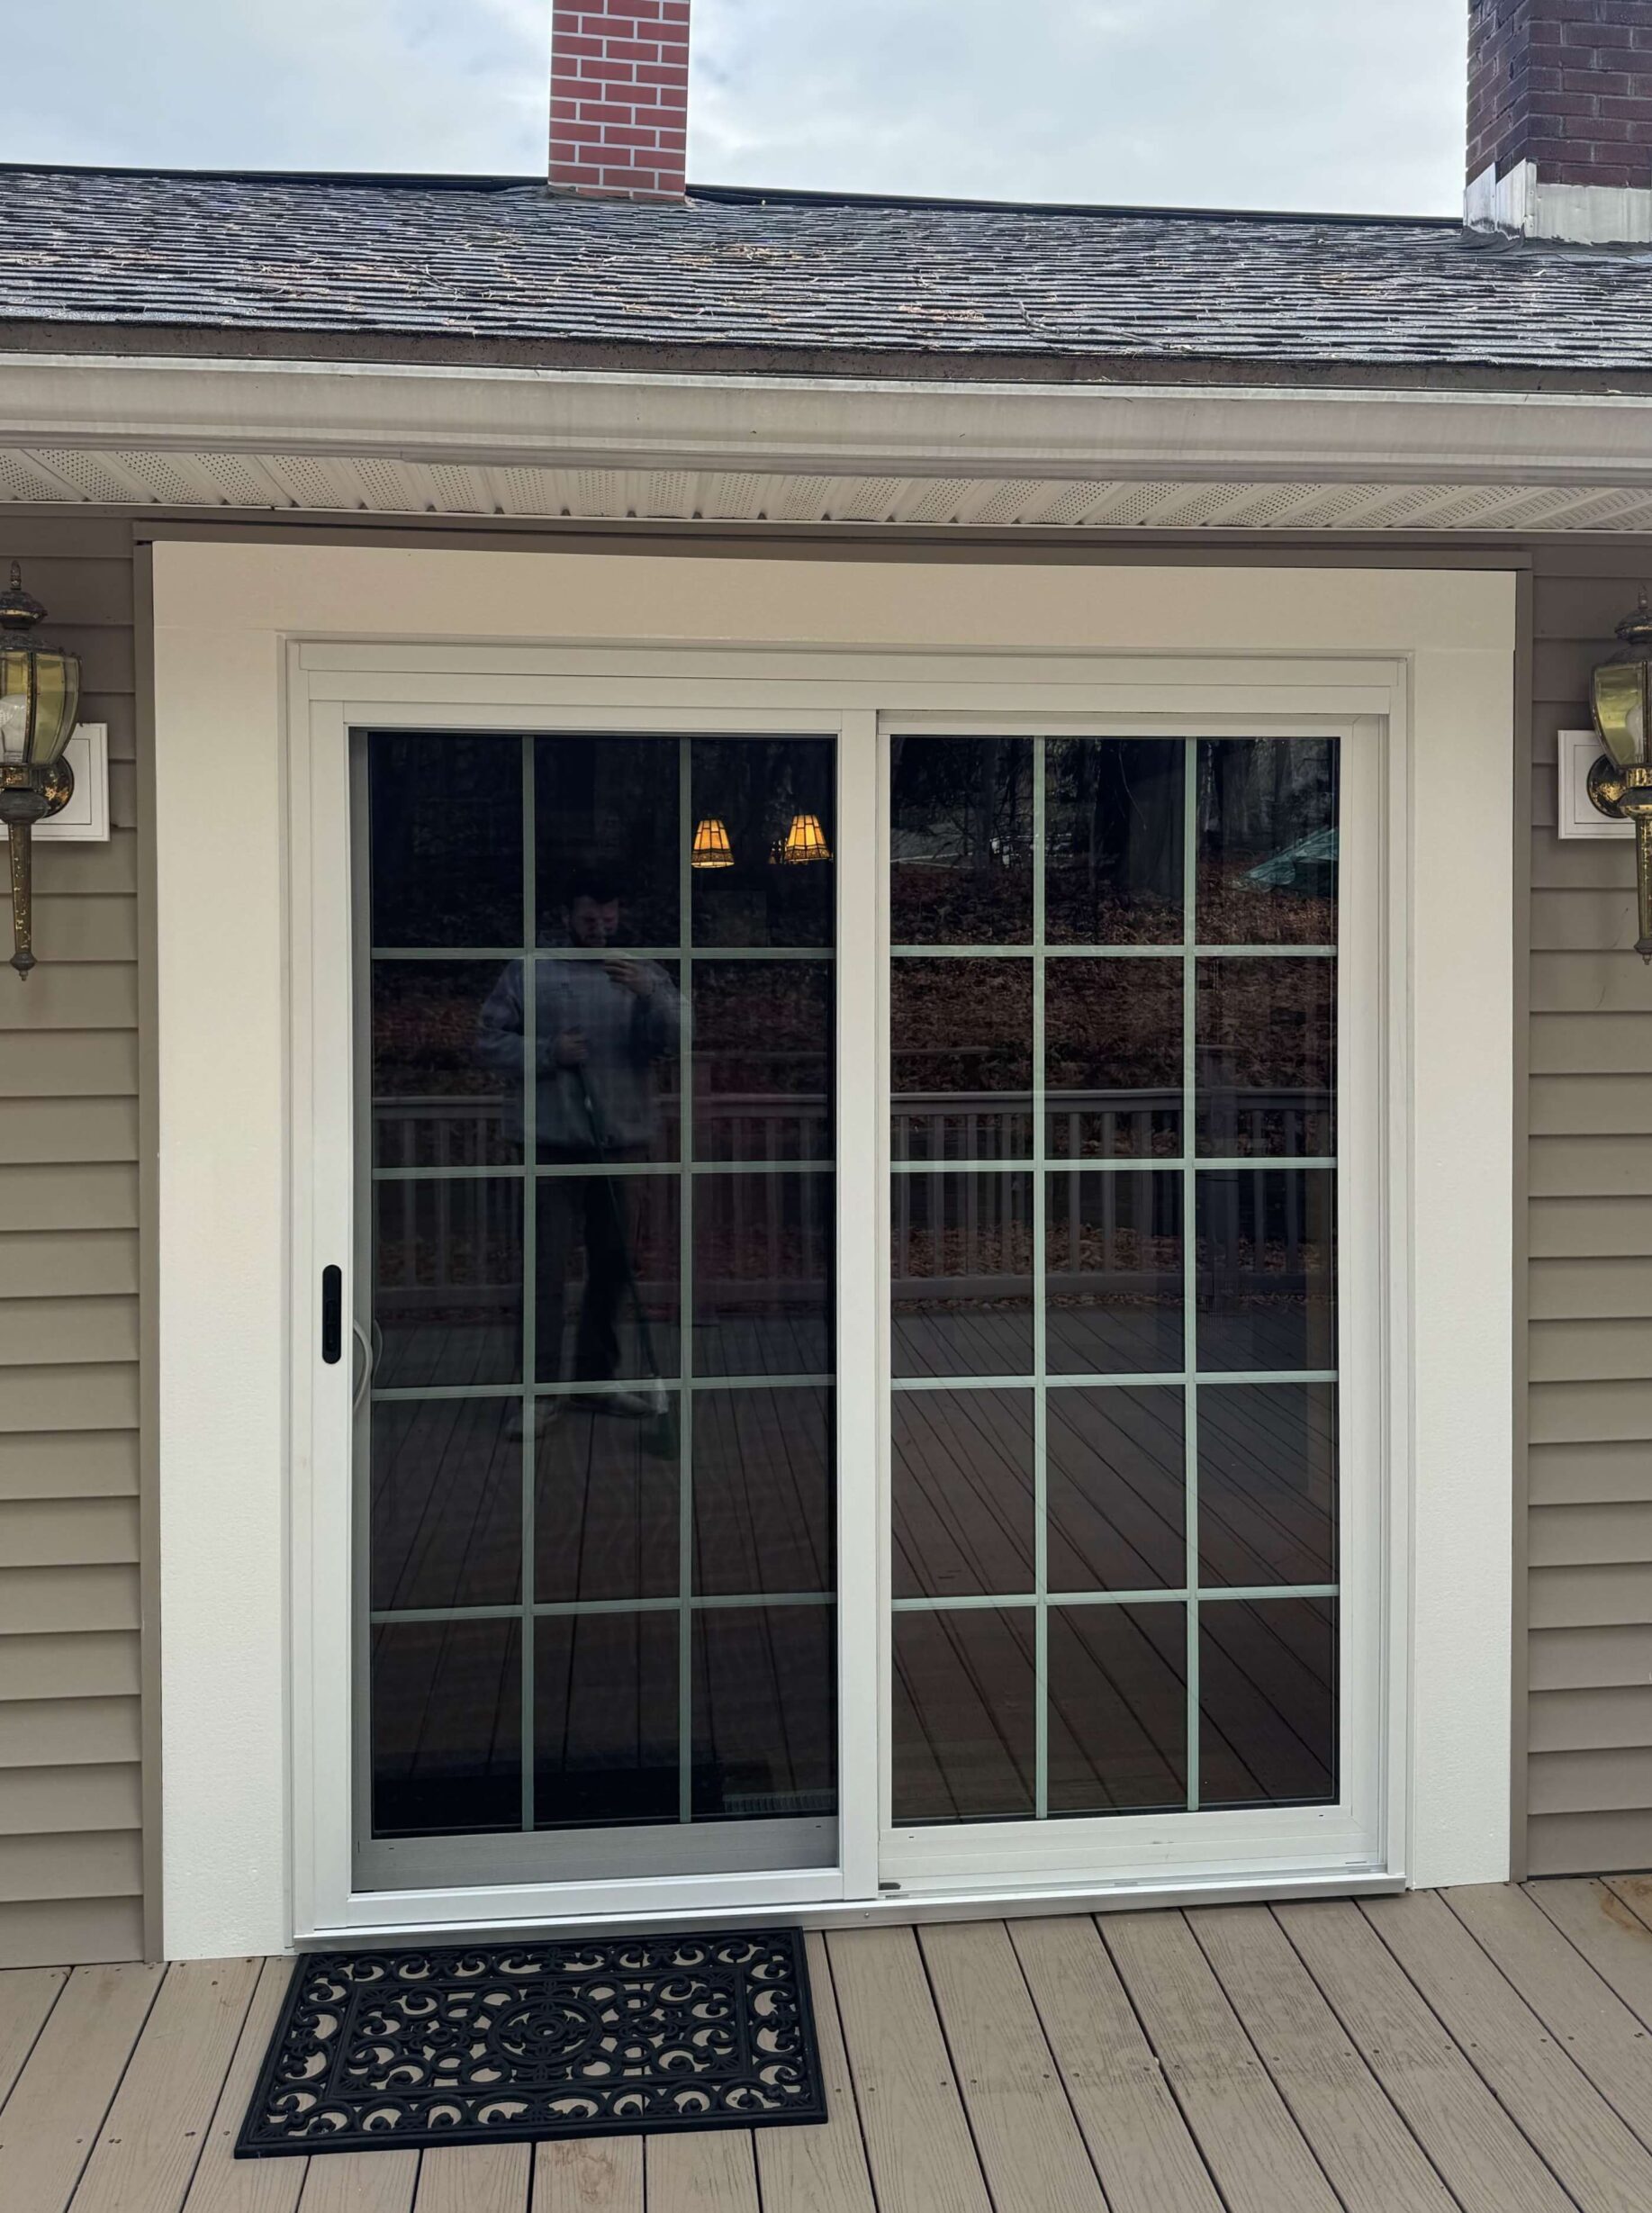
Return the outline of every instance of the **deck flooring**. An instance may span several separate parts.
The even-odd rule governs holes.
[[[831,2116],[825,2126],[237,2163],[230,2153],[288,1976],[281,1959],[32,1969],[0,1974],[0,2206],[8,2213],[1644,2213],[1652,2204],[1652,1881],[1626,1875],[1410,1895],[844,1931],[808,1938]]]

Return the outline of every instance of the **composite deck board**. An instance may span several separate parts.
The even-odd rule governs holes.
[[[291,1979],[291,1964],[279,1958],[265,1961],[185,2202],[185,2213],[295,2213],[308,2162],[297,2157],[237,2161],[234,2147]]]
[[[133,1964],[75,1969],[27,2059],[0,2116],[0,2206],[34,2213],[61,2213],[75,2190],[161,1984],[162,1968]]]
[[[1212,1908],[835,1932],[808,1938],[830,2119],[823,2125],[234,2162],[231,2146],[291,1965],[280,1960],[86,1968],[0,1981],[0,2015],[16,2079],[0,2114],[0,2205],[6,2213],[1642,2213],[1652,2202],[1652,2156],[1628,2124],[1652,2106],[1652,1885],[1618,1878],[1369,1901]]]
[[[73,2199],[75,2213],[179,2213],[193,2179],[264,1965],[256,1959],[235,1958],[173,1964],[168,1969]]]
[[[1652,2147],[1652,2052],[1644,2024],[1558,1928],[1520,1889],[1498,1884],[1446,1892],[1445,1900],[1532,2010],[1643,2143]]]
[[[1241,2023],[1348,2213],[1452,2213],[1453,2200],[1416,2140],[1325,2001],[1277,1922],[1241,1906],[1191,1911],[1186,1917]]]
[[[817,1932],[808,1932],[807,1944],[819,2059],[829,2115],[825,2126],[769,2127],[754,2133],[763,2213],[877,2213],[838,2013],[831,1966],[825,1938]]]
[[[834,1933],[827,1947],[879,2213],[993,2213],[914,1934],[905,1928]]]
[[[1008,1931],[1066,2090],[1113,2213],[1221,2213],[1221,2200],[1092,1919],[1066,1917],[1013,1921]]]
[[[646,2139],[645,2163],[646,2204],[650,2213],[761,2213],[752,2132],[748,2130],[720,2130],[654,2136]]]
[[[522,2142],[493,2146],[456,2146],[425,2151],[421,2154],[412,2213],[523,2213],[528,2204],[533,2148]]]
[[[292,2163],[304,2170],[298,2213],[411,2213],[421,2160],[418,2151],[383,2151],[329,2154]]]
[[[1557,2042],[1443,1901],[1424,1892],[1368,1901],[1361,1909],[1424,1998],[1566,2189],[1588,2213],[1642,2213],[1652,2201],[1652,2159],[1603,2097]]]
[[[0,2112],[5,2103],[67,1982],[68,1971],[60,1968],[13,1969],[0,1974]]]
[[[1150,1911],[1108,1917],[1102,1928],[1116,1966],[1231,2213],[1338,2213],[1338,2199],[1237,2018],[1181,1913]]]
[[[1568,2213],[1572,2201],[1354,1904],[1347,1901],[1313,1901],[1277,1906],[1273,1913],[1337,2018],[1425,2150],[1465,2213]]]
[[[926,1927],[920,1931],[921,1949],[995,2213],[1043,2213],[1056,2206],[1065,2213],[1106,2213],[1106,2203],[1081,2132],[1061,2089],[1061,2078],[1005,1925],[985,1921]]]
[[[1652,1930],[1612,1885],[1589,1877],[1536,1881],[1524,1886],[1525,1892],[1646,2028],[1652,2028]]]
[[[640,2136],[576,2139],[557,2144],[543,2143],[536,2146],[533,2179],[534,2213],[645,2213],[644,2144]]]

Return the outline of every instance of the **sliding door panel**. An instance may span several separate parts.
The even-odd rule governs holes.
[[[891,1816],[896,1828],[1326,1804],[1338,1797],[1337,1099],[1339,741],[1322,737],[919,736],[893,738],[889,753],[891,1174]]]

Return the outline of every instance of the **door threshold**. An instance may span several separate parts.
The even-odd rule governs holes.
[[[823,1901],[633,1912],[392,1923],[371,1922],[321,1928],[294,1937],[294,1950],[388,1948],[440,1938],[521,1936],[532,1931],[601,1933],[687,1926],[706,1929],[782,1924],[822,1930],[1002,1919],[1393,1894],[1408,1888],[1404,1874],[1352,1866],[1178,1881],[1171,1878],[1024,1890],[903,1891],[872,1899]]]

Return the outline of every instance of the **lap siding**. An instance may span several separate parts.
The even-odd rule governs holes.
[[[129,527],[105,519],[16,519],[0,527],[0,572],[20,560],[27,587],[49,607],[52,634],[83,656],[85,718],[109,727],[113,832],[108,844],[37,847],[35,934],[41,965],[24,987],[0,965],[0,1969],[138,1958],[143,1948],[139,1698],[138,1530],[138,852],[132,558]],[[9,942],[9,914],[0,898],[0,934]]]

